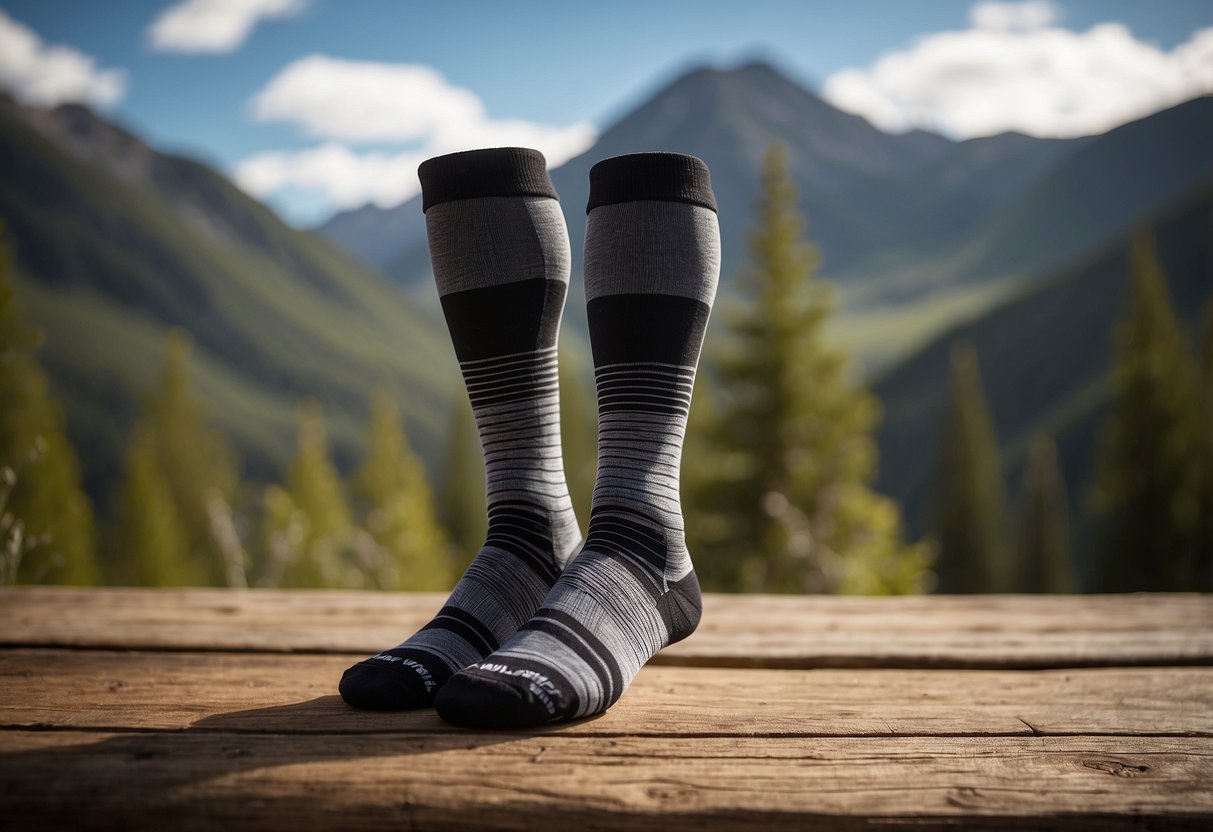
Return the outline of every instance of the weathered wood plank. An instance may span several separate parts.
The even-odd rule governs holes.
[[[1126,665],[1213,664],[1213,596],[1170,594],[1105,596],[1008,596],[871,598],[708,595],[702,625],[696,635],[662,652],[658,664],[799,668],[840,667],[1027,668]],[[442,602],[443,595],[324,591],[271,591],[22,588],[0,590],[0,645],[143,649],[369,653],[394,643],[423,624]]]
[[[619,704],[602,717],[561,728],[565,736],[902,736],[1078,734],[1213,736],[1213,668],[1105,668],[1052,671],[794,670],[766,670],[653,667],[645,668]],[[366,713],[346,707],[334,693],[341,671],[357,657],[123,652],[20,649],[0,651],[0,726],[70,729],[182,729],[282,733],[405,733],[454,731],[428,710],[409,713]]]
[[[793,596],[717,596],[708,600],[700,630],[685,642],[673,646],[661,654],[664,663],[748,667],[874,667],[1037,668],[1111,665],[1213,663],[1213,595],[1149,595],[1108,596],[927,596],[892,598],[848,598]]]
[[[1213,741],[1205,738],[790,738],[786,739],[702,738],[639,739],[479,734],[351,737],[226,734],[120,734],[2,731],[0,740],[0,816],[10,829],[148,827],[307,830],[332,827],[381,830],[390,828],[589,829],[645,828],[684,829],[955,827],[1082,829],[1207,828],[1213,819]]]

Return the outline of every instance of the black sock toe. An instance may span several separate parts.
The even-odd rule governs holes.
[[[465,670],[454,675],[437,695],[435,705],[438,715],[446,721],[465,727],[483,729],[512,729],[540,726],[552,721],[555,717],[529,689],[526,680],[515,678],[504,678],[496,675]]]
[[[368,659],[347,669],[339,684],[339,692],[345,702],[354,707],[371,710],[405,710],[427,708],[433,705],[434,696],[420,676],[410,669],[375,659]]]

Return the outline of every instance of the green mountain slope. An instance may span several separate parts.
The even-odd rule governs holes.
[[[1063,146],[1064,151],[1053,163],[1038,170],[1025,186],[1007,193],[1007,198],[963,239],[929,252],[920,246],[916,251],[927,256],[916,259],[911,253],[896,251],[883,255],[885,264],[901,259],[904,265],[888,269],[866,267],[850,277],[885,287],[898,296],[909,287],[922,293],[937,285],[1039,276],[1090,256],[1098,248],[1109,244],[1133,225],[1158,213],[1193,189],[1213,182],[1213,97],[1202,96],[1097,136]],[[931,212],[937,215],[945,206],[936,206]]]
[[[1055,437],[1073,509],[1082,508],[1092,477],[1097,427],[1110,400],[1114,325],[1124,310],[1128,281],[1128,238],[1126,234],[1082,265],[1040,283],[984,315],[937,338],[882,377],[874,387],[887,409],[879,437],[881,457],[880,490],[902,501],[909,521],[920,532],[926,515],[951,343],[960,338],[970,340],[976,350],[999,439],[1008,484],[1016,487],[1030,438],[1044,433]],[[1204,187],[1149,220],[1156,231],[1159,258],[1168,276],[1173,300],[1182,320],[1194,333],[1202,302],[1213,296],[1213,187]],[[1080,521],[1079,544],[1085,531]]]
[[[891,182],[882,201],[914,203],[916,192],[918,208],[907,213],[907,222],[928,229],[916,241],[899,248],[875,249],[871,258],[842,274],[831,274],[841,287],[840,339],[864,360],[869,369],[887,367],[957,321],[970,319],[1023,291],[1026,285],[1086,261],[1197,188],[1213,182],[1213,97],[1193,100],[1092,138],[1056,142],[1005,136],[982,140],[986,150],[997,150],[992,159],[975,158],[973,144],[968,142],[899,183]],[[967,211],[974,219],[966,222],[956,218]],[[948,224],[961,233],[944,233]]]
[[[1185,102],[1082,143],[991,218],[989,229],[971,244],[983,250],[982,268],[966,272],[965,278],[1036,273],[1107,243],[1110,233],[1117,234],[1163,210],[1196,187],[1213,184],[1213,95]]]
[[[867,258],[860,258],[854,270],[860,273],[873,267],[871,257],[895,263],[909,253],[928,254],[952,242],[960,242],[990,220],[991,216],[1064,157],[1092,139],[1041,139],[1016,132],[961,141],[939,157],[896,179],[881,179],[869,192],[853,194],[854,198],[869,204],[895,206],[888,231],[890,243],[878,249],[869,249]],[[846,276],[844,270],[835,270],[840,277]]]
[[[439,442],[455,378],[453,358],[439,324],[361,263],[318,237],[287,228],[269,211],[202,164],[156,153],[136,138],[78,106],[39,112],[1,101],[0,110],[0,213],[15,247],[19,294],[32,320],[47,332],[41,357],[68,409],[70,434],[85,458],[89,489],[102,495],[114,476],[141,395],[154,384],[167,328],[183,327],[194,337],[196,381],[219,427],[234,437],[252,476],[272,476],[282,467],[293,445],[295,406],[303,396],[317,396],[328,410],[337,458],[349,463],[359,447],[370,390],[381,383],[400,397],[419,448]]]

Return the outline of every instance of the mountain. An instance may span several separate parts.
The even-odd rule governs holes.
[[[413,210],[402,210],[398,208],[384,209],[371,204],[335,215],[317,229],[320,234],[350,252],[355,253],[376,267],[382,268],[404,251],[425,243],[426,231],[424,216],[417,201],[408,201]]]
[[[834,331],[871,375],[892,364],[958,321],[977,316],[1021,290],[1024,284],[1080,261],[1124,234],[1127,228],[1213,178],[1213,98],[1200,98],[1094,137],[1060,140],[1011,133],[959,142],[921,131],[890,136],[859,117],[838,110],[767,64],[753,63],[733,69],[698,68],[672,81],[604,131],[592,149],[551,172],[565,210],[574,256],[574,280],[567,321],[574,332],[584,332],[578,282],[589,169],[596,160],[623,153],[666,149],[692,153],[708,161],[719,201],[723,252],[722,291],[727,294],[746,255],[745,244],[762,152],[773,140],[786,143],[811,238],[823,253],[823,274],[840,288],[840,310]],[[419,298],[428,296],[431,281],[419,198],[390,209],[365,209],[335,216],[319,232],[370,261]]]
[[[838,323],[839,339],[859,357],[874,376],[958,322],[974,318],[1021,292],[1032,282],[1080,265],[1123,238],[1133,228],[1213,181],[1213,96],[1190,101],[1093,137],[1060,141],[1005,135],[960,144],[953,152],[902,181],[885,183],[883,194],[868,195],[873,203],[905,206],[906,228],[929,226],[912,241],[888,248],[874,247],[872,255],[843,272],[829,274],[840,288],[842,312]],[[983,161],[974,157],[977,151],[993,153]]]
[[[948,152],[896,179],[881,180],[868,193],[854,195],[872,205],[897,205],[895,227],[888,232],[896,236],[896,241],[878,255],[897,250],[922,254],[929,253],[948,243],[962,240],[975,229],[981,227],[1004,202],[1047,170],[1065,154],[1086,143],[1090,139],[1043,139],[1012,132],[988,137],[970,139],[956,144]]]
[[[442,438],[456,367],[441,325],[359,261],[315,235],[287,228],[271,211],[198,162],[155,152],[133,135],[77,105],[38,111],[2,98],[0,110],[0,213],[15,254],[16,289],[27,316],[46,333],[40,357],[67,409],[70,436],[84,458],[88,488],[95,495],[106,494],[120,467],[122,453],[143,398],[156,382],[168,329],[184,327],[194,338],[194,383],[217,425],[233,438],[253,477],[276,476],[293,453],[297,403],[307,395],[323,402],[337,458],[348,465],[361,446],[371,388],[381,384],[398,396],[419,447],[434,447]]]
[[[725,274],[729,275],[744,256],[744,234],[757,185],[762,152],[772,141],[783,141],[791,150],[791,165],[816,239],[827,240],[830,262],[844,263],[868,250],[882,227],[869,209],[848,196],[889,178],[901,176],[952,148],[952,141],[921,131],[895,136],[880,131],[860,117],[839,111],[766,64],[754,63],[730,70],[701,68],[679,77],[603,132],[592,149],[551,172],[564,207],[575,258],[574,271],[579,273],[589,169],[599,159],[630,152],[672,150],[697,155],[709,163],[720,209]],[[318,231],[370,261],[383,265],[390,276],[409,286],[422,277],[415,271],[426,264],[413,251],[424,248],[424,237],[403,233],[396,256],[384,258],[381,242],[410,227],[402,217],[421,217],[419,197],[392,209],[365,209],[336,215]]]
[[[1036,276],[1078,260],[1123,234],[1125,230],[1213,179],[1213,97],[1199,97],[1097,136],[1063,143],[1041,140],[1029,158],[1034,165],[1031,177],[1013,176],[1025,185],[1002,190],[1004,198],[962,237],[952,241],[951,251],[943,251],[918,265],[932,270],[930,277],[914,274],[914,268],[900,270],[897,281],[919,287],[929,282],[987,281],[1008,277]],[[946,223],[957,209],[973,211],[963,200],[949,205],[936,199],[934,204],[916,212]],[[926,179],[937,179],[929,168],[921,173],[910,190],[938,192]],[[1041,165],[1041,148],[1053,145],[1051,164]],[[912,258],[894,250],[883,254],[885,260],[901,256],[909,263]],[[1007,174],[1006,168],[987,172],[983,178]],[[926,252],[919,243],[915,252]],[[864,272],[862,263],[855,271]]]
[[[1060,463],[1070,492],[1070,504],[1080,546],[1088,533],[1081,514],[1092,482],[1098,427],[1111,401],[1114,327],[1126,308],[1129,273],[1129,234],[1123,235],[1079,265],[1046,278],[991,311],[940,336],[878,380],[874,388],[886,407],[879,438],[881,467],[878,488],[903,502],[910,525],[920,533],[926,520],[951,344],[965,338],[974,345],[999,439],[1010,494],[1017,493],[1028,444],[1034,436],[1049,435],[1057,440]],[[1169,281],[1172,298],[1180,318],[1194,337],[1202,304],[1213,298],[1213,187],[1213,182],[1140,223],[1155,229],[1158,255]]]

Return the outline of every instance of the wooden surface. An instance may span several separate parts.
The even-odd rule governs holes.
[[[1205,829],[1213,827],[1213,596],[1023,597],[882,599],[709,597],[701,631],[645,668],[621,701],[604,716],[537,732],[475,733],[445,725],[430,711],[382,715],[353,711],[334,694],[342,669],[423,624],[442,598],[365,593],[0,589],[0,829],[94,828],[369,829],[409,828],[708,829],[802,828]]]
[[[978,596],[874,598],[803,596],[706,596],[702,625],[694,635],[662,652],[653,663],[692,666],[811,668],[818,667],[1047,668],[1051,667],[1213,664],[1213,599],[1207,596],[1174,594],[1151,596]],[[62,588],[29,588],[0,592],[0,644],[8,646],[50,646],[127,649],[329,653],[373,653],[419,628],[437,611],[446,596],[435,594],[400,595],[343,591],[109,590],[103,592]]]

